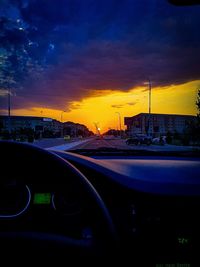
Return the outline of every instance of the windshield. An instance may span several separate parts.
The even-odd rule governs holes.
[[[199,117],[200,101],[200,75],[199,71],[200,53],[199,17],[200,5],[178,7],[171,4],[166,0],[126,0],[122,1],[112,0],[62,0],[58,1],[50,0],[0,0],[0,138],[32,143],[41,147],[50,148],[56,147],[63,150],[84,149],[158,150],[177,151],[198,149],[200,142],[200,121]]]

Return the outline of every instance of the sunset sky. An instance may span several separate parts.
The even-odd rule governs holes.
[[[17,77],[11,87],[11,115],[25,115],[51,117],[58,120],[80,122],[86,125],[94,132],[94,122],[98,124],[102,131],[119,127],[119,118],[116,112],[120,113],[123,126],[123,117],[136,115],[141,112],[148,112],[148,78],[152,83],[152,112],[159,113],[186,114],[196,115],[195,105],[197,90],[200,86],[200,73],[199,69],[200,55],[200,37],[199,33],[200,23],[199,17],[200,7],[174,7],[164,0],[126,0],[122,1],[114,0],[58,0],[21,0],[2,0],[0,8],[0,29],[2,33],[0,37],[0,67],[10,66],[7,61],[13,50],[9,48],[17,42],[16,64],[18,70],[23,67],[23,71],[19,72],[21,76]],[[7,89],[1,81],[0,94],[0,114],[7,114]],[[3,18],[9,18],[12,23],[12,27],[10,22],[2,23]],[[0,80],[3,77],[0,68]]]

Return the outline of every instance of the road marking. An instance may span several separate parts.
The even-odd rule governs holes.
[[[70,143],[56,146],[50,147],[45,149],[50,150],[57,150],[64,151],[75,147],[81,144],[91,141],[91,139],[85,139],[87,140],[83,140]]]

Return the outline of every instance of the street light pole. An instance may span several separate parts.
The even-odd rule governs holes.
[[[118,112],[115,113],[118,114],[119,118],[119,124],[120,134],[120,138],[121,136],[121,114]]]
[[[62,111],[61,114],[61,120],[62,126],[61,133],[61,137],[63,137],[63,131],[64,133],[63,129],[64,131],[63,126],[63,113],[67,111]]]
[[[11,95],[10,89],[9,87],[8,92],[8,131],[10,135],[11,131],[11,102],[10,104],[11,100],[10,97],[11,99],[10,93]]]
[[[151,91],[152,87],[150,79],[148,79],[149,91],[149,118],[148,125],[149,123],[148,128],[148,135],[150,135],[150,126],[152,126],[150,122],[151,120]]]
[[[152,87],[150,79],[149,78],[149,83],[148,81],[149,87],[149,116],[151,113],[151,91]]]
[[[101,136],[100,129],[98,125],[98,122],[94,122],[95,128],[96,128],[96,132],[97,136]]]
[[[63,122],[63,113],[67,111],[62,111],[61,114],[61,122]]]

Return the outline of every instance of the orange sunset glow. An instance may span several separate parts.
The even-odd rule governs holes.
[[[200,59],[199,46],[200,42],[199,31],[199,7],[178,8],[167,1],[121,1],[96,1],[72,1],[62,0],[59,5],[54,1],[44,1],[34,0],[18,1],[4,0],[0,12],[1,27],[0,44],[0,115],[9,117],[17,115],[26,116],[48,117],[63,122],[69,121],[85,125],[94,133],[99,126],[102,133],[111,129],[120,129],[120,117],[122,127],[125,131],[124,117],[129,117],[149,111],[149,80],[152,84],[151,99],[151,113],[197,115],[196,104],[197,92],[200,87],[199,65]]]
[[[95,131],[94,122],[98,124],[102,132],[106,131],[110,128],[118,129],[119,125],[119,118],[116,112],[119,112],[121,116],[122,126],[124,130],[123,118],[126,116],[132,116],[142,112],[148,112],[148,86],[141,86],[133,89],[127,92],[114,91],[106,91],[104,95],[100,94],[100,96],[88,97],[85,98],[81,101],[73,101],[70,106],[70,111],[63,112],[64,110],[49,109],[45,108],[31,107],[27,109],[20,109],[12,110],[12,115],[25,115],[50,117],[61,121],[61,116],[63,121],[73,121],[79,123],[85,124],[90,130]],[[197,89],[200,83],[200,80],[196,80],[179,85],[174,85],[163,87],[152,87],[152,103],[151,112],[156,113],[185,114],[196,115],[196,108],[195,103],[196,99]]]

